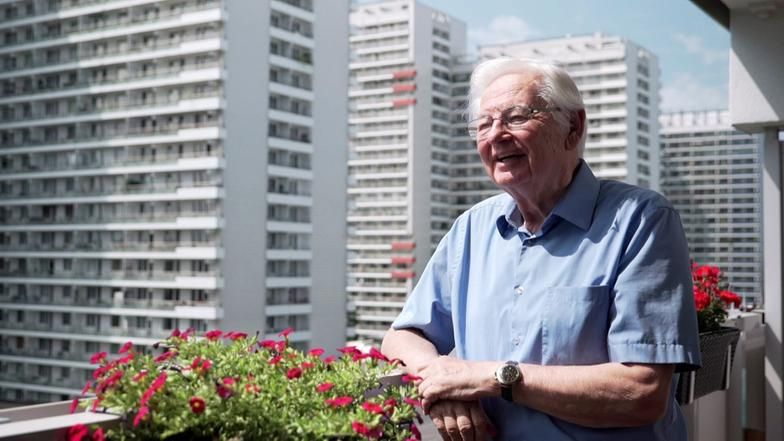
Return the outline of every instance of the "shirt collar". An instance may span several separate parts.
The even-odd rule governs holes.
[[[584,230],[588,230],[592,222],[594,210],[599,193],[600,183],[583,159],[580,159],[580,164],[566,192],[554,208],[550,216],[557,216]],[[515,231],[523,224],[515,201],[510,195],[500,216],[496,219],[496,224],[499,234],[505,238],[511,231]]]

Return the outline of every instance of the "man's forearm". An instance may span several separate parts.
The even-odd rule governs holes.
[[[522,364],[523,382],[513,393],[516,402],[564,420],[589,427],[628,427],[649,424],[660,418],[667,408],[670,384],[674,368],[670,365],[626,365],[614,363],[591,366],[543,366]]]
[[[428,340],[416,329],[407,329],[397,330],[390,328],[382,342],[381,350],[389,359],[399,359],[406,365],[406,369],[409,373],[416,374],[428,364],[428,362],[438,357],[439,355],[434,345]]]

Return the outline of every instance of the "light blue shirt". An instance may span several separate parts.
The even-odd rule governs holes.
[[[463,213],[440,243],[402,311],[392,325],[394,329],[417,328],[445,355],[454,349],[457,357],[468,360],[508,360],[541,365],[589,365],[611,362],[675,364],[678,371],[695,369],[700,363],[698,336],[687,243],[677,211],[658,193],[618,182],[598,180],[583,161],[568,189],[537,233],[525,230],[514,200],[507,193],[485,200]],[[482,404],[503,440],[625,440],[687,440],[686,430],[680,410],[672,394],[666,415],[654,424],[637,428],[589,429],[498,398],[483,399]]]

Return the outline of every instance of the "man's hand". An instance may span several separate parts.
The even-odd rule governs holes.
[[[422,379],[418,386],[418,390],[422,398],[423,410],[428,413],[431,406],[440,399],[448,399],[464,401],[476,400],[480,398],[499,394],[500,390],[494,379],[494,373],[499,363],[489,362],[476,362],[466,361],[447,356],[439,356],[416,374]]]
[[[443,440],[448,441],[484,441],[496,435],[496,430],[483,410],[478,401],[442,400],[432,405],[429,414]]]

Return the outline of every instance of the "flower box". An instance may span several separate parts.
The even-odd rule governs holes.
[[[697,370],[680,374],[676,390],[676,397],[679,404],[690,404],[695,400],[712,392],[728,389],[729,385],[733,357],[740,333],[739,329],[728,327],[722,327],[718,330],[700,333],[700,350],[702,362],[702,367]]]
[[[134,348],[129,342],[120,349],[119,358],[110,360],[105,351],[94,355],[90,361],[98,365],[83,393],[92,392],[96,397],[86,401],[73,400],[71,412],[79,407],[121,415],[120,423],[105,434],[111,439],[131,440],[164,439],[200,439],[285,441],[292,440],[414,440],[420,437],[413,421],[419,418],[416,407],[420,405],[414,386],[404,374],[397,383],[392,373],[396,363],[388,360],[375,347],[366,352],[351,346],[339,349],[341,355],[322,357],[324,350],[317,348],[304,353],[289,346],[288,336],[292,330],[288,329],[280,334],[281,340],[264,340],[239,332],[210,331],[199,337],[190,330],[183,333],[177,331],[158,346],[162,353],[152,353],[143,348]],[[103,439],[105,429],[77,425],[69,429],[67,440]]]

